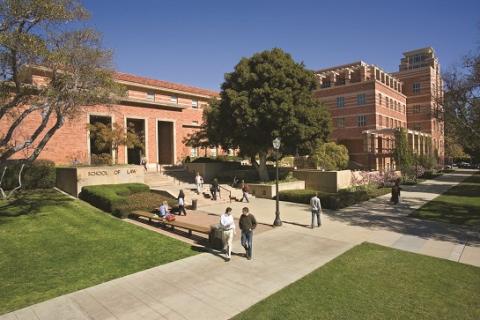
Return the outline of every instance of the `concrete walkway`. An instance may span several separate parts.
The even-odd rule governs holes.
[[[361,242],[368,241],[396,248],[480,266],[480,238],[478,233],[469,230],[433,222],[419,220],[406,217],[412,210],[469,176],[465,174],[445,175],[440,179],[427,181],[421,185],[405,188],[401,206],[392,207],[388,202],[389,197],[385,196],[335,212],[328,212],[323,218],[323,226],[317,229],[304,228],[309,224],[310,216],[308,206],[281,202],[281,211],[285,226],[257,235],[254,239],[254,260],[249,261],[237,253],[230,262],[224,262],[223,258],[214,254],[201,254],[124,277],[53,299],[1,316],[0,320],[13,319],[209,319],[227,319],[316,269]],[[247,205],[260,222],[271,223],[274,217],[274,200],[256,199]],[[200,208],[213,213],[220,213],[224,210],[225,204]],[[245,203],[232,203],[236,217]],[[243,253],[236,242],[234,252]]]

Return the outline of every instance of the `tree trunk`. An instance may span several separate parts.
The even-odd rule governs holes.
[[[257,169],[260,181],[269,181],[269,176],[266,164],[266,153],[264,152],[260,152],[259,155],[260,164],[259,165],[256,169]]]

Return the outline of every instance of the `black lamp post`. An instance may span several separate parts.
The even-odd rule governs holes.
[[[276,177],[276,204],[275,219],[273,225],[276,226],[281,226],[282,222],[280,218],[279,201],[279,189],[278,185],[279,181],[278,158],[278,154],[280,146],[280,140],[278,137],[273,140],[273,148],[275,149]]]

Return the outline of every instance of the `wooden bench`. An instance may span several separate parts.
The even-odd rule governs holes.
[[[177,221],[178,220],[172,221],[168,221],[164,218],[160,217],[155,217],[154,214],[149,212],[140,210],[136,210],[131,213],[132,216],[147,218],[149,222],[153,222],[152,221],[160,223],[164,225],[169,225],[173,231],[176,227],[187,230],[190,238],[192,235],[192,231],[200,233],[210,235],[210,227],[196,225],[185,222]]]

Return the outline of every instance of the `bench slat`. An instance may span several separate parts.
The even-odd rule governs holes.
[[[196,225],[184,222],[176,221],[167,221],[166,219],[159,217],[154,217],[153,214],[145,211],[141,211],[137,210],[132,212],[132,215],[136,215],[136,216],[148,218],[150,220],[154,220],[163,223],[163,224],[181,228],[189,230],[190,232],[193,231],[201,233],[208,234],[210,233],[210,228],[208,227]]]

